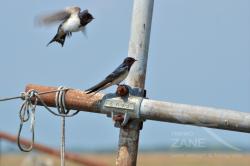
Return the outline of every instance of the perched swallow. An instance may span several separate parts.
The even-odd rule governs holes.
[[[88,95],[89,94],[95,92],[95,93],[99,92],[99,91],[109,87],[113,85],[119,85],[119,83],[123,81],[127,76],[129,72],[131,67],[136,60],[135,59],[131,57],[128,57],[124,59],[123,63],[119,66],[109,75],[102,81],[94,86],[86,90]]]
[[[61,22],[61,23],[58,28],[57,33],[54,37],[47,45],[47,46],[53,42],[57,42],[61,44],[62,48],[63,47],[65,40],[66,36],[70,37],[72,34],[72,32],[76,32],[80,31],[84,32],[85,30],[85,26],[93,20],[95,18],[87,11],[89,10],[85,10],[81,12],[80,13],[81,9],[78,7],[67,7],[67,8],[61,11],[56,12],[48,15],[42,16],[39,19],[39,24],[49,25],[50,24],[57,22]]]

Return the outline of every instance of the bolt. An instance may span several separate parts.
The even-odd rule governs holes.
[[[123,97],[127,95],[128,95],[129,91],[129,88],[125,85],[120,85],[117,87],[116,94],[118,96]]]

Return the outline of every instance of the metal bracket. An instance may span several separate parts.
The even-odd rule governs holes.
[[[102,100],[101,105],[102,111],[107,114],[107,115],[112,117],[112,120],[115,115],[122,115],[124,116],[124,120],[120,124],[120,126],[117,124],[114,125],[117,127],[121,127],[125,126],[130,119],[140,119],[140,111],[141,103],[143,99],[142,97],[134,96],[122,97],[118,97],[113,94],[107,94]]]

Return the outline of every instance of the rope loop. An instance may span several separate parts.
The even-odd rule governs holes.
[[[65,101],[65,97],[66,91],[69,89],[63,90],[65,88],[62,86],[61,85],[58,89],[58,91],[56,93],[55,101],[58,112],[60,115],[64,115],[63,116],[68,114],[70,110],[69,111],[66,107]]]
[[[61,129],[61,166],[65,166],[65,117],[71,117],[77,114],[80,111],[77,111],[71,114],[68,113],[71,111],[66,108],[65,100],[65,96],[66,92],[70,88],[65,88],[61,86],[56,90],[48,91],[39,93],[39,92],[33,89],[29,90],[28,92],[24,92],[19,96],[0,99],[0,103],[2,101],[6,101],[20,98],[24,100],[20,108],[19,113],[20,124],[19,127],[17,139],[17,144],[20,150],[24,152],[28,152],[32,151],[34,143],[35,137],[35,114],[36,108],[38,101],[41,105],[45,106],[43,107],[52,114],[56,116],[60,116],[62,120]],[[23,146],[20,139],[22,131],[22,129],[25,123],[29,121],[30,119],[30,129],[32,140],[30,144],[28,145]],[[55,112],[50,109],[42,99],[40,95],[48,94],[49,93],[56,93],[55,98],[56,107],[58,112],[58,113]]]
[[[23,93],[24,100],[23,104],[22,104],[19,112],[19,116],[20,122],[18,134],[17,141],[18,146],[21,151],[26,152],[30,152],[33,148],[35,132],[35,111],[37,103],[37,99],[36,97],[34,103],[32,103],[32,98],[35,97],[36,94],[38,94],[38,92],[34,90],[31,90],[24,94]],[[22,129],[25,122],[29,122],[27,121],[31,118],[30,130],[31,132],[32,137],[32,141],[30,145],[27,147],[22,146],[20,140]]]
[[[42,92],[40,93],[37,91],[32,89],[25,93],[25,92],[21,93],[21,95],[17,98],[20,98],[24,100],[20,108],[19,113],[20,124],[19,127],[17,139],[17,143],[20,150],[24,152],[30,152],[33,148],[35,132],[35,113],[36,107],[38,102],[40,102],[43,107],[49,112],[54,115],[62,117],[64,120],[61,121],[65,121],[64,117],[71,117],[77,114],[80,111],[77,111],[71,114],[68,113],[71,111],[66,108],[65,100],[65,96],[66,92],[70,88],[65,88],[61,86],[56,90],[46,92]],[[27,147],[22,146],[20,141],[23,125],[30,120],[30,128],[32,140],[31,144]],[[56,93],[55,101],[57,110],[58,110],[58,113],[55,112],[48,107],[41,97],[41,95],[45,94],[49,94],[47,93]],[[63,122],[62,125],[63,134],[62,138],[64,139],[65,122]],[[15,99],[13,98],[7,98],[8,100],[11,99]],[[64,157],[64,153],[63,151],[63,155]]]

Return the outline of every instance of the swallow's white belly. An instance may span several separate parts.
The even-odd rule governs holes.
[[[125,80],[128,75],[129,72],[126,70],[126,72],[125,72],[119,76],[119,78],[114,80],[113,82],[112,80],[112,85],[118,84],[122,82],[124,80]]]
[[[80,20],[78,16],[79,15],[72,15],[64,24],[63,22],[62,29],[66,32],[76,32],[80,30]]]

